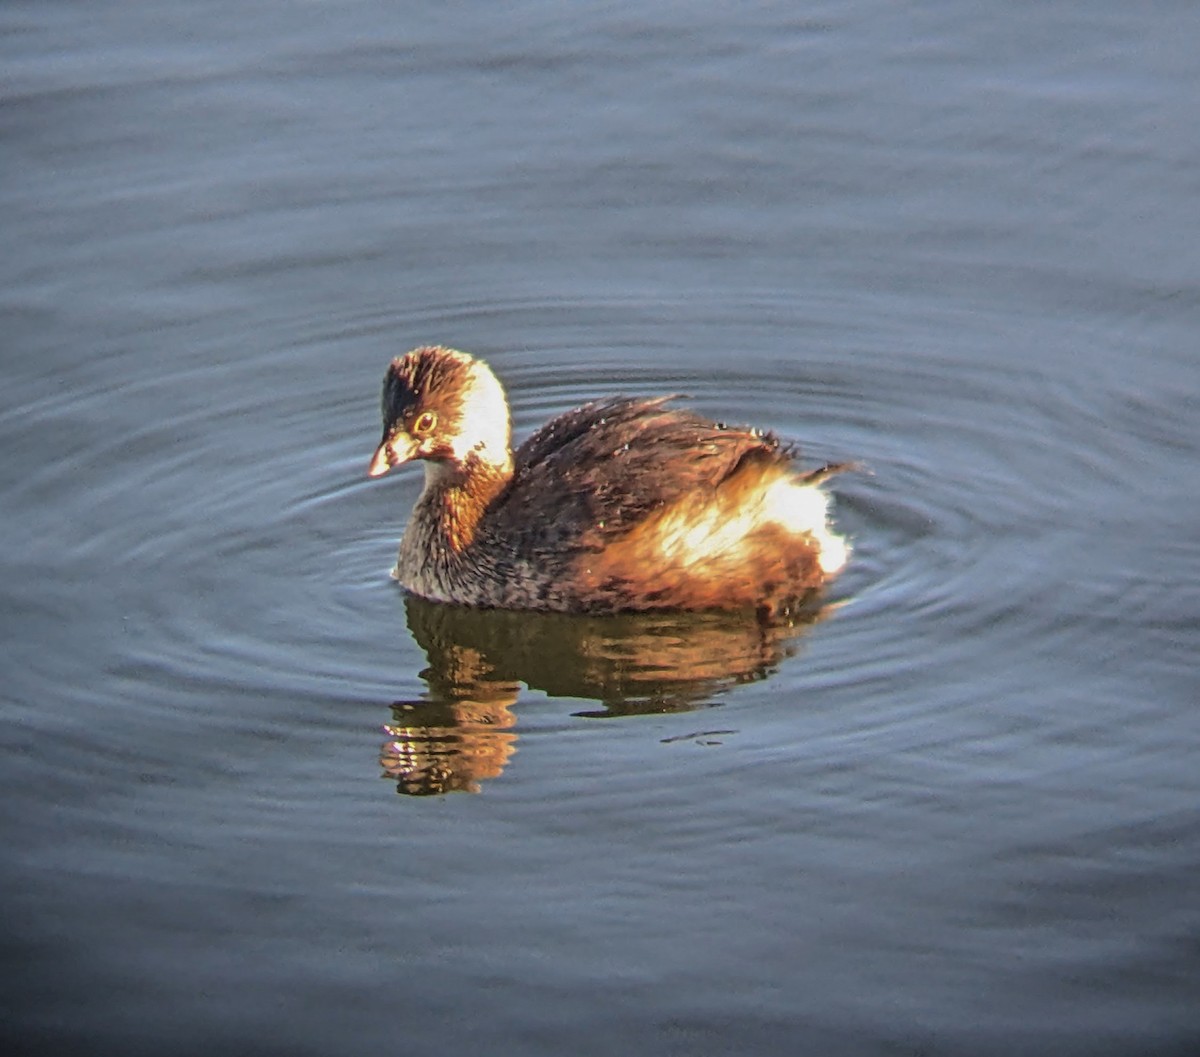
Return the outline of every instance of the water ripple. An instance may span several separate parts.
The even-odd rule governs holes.
[[[1107,515],[1106,499],[1120,489],[1161,487],[1155,473],[1123,481],[1131,443],[1146,457],[1191,458],[1193,398],[1121,392],[1110,378],[1083,376],[1045,364],[958,360],[951,347],[895,351],[865,317],[859,333],[837,334],[819,303],[804,320],[781,294],[705,302],[684,335],[662,328],[663,305],[631,294],[604,301],[521,299],[411,307],[345,316],[315,305],[307,318],[263,319],[254,356],[224,350],[112,381],[113,363],[79,364],[72,385],[57,393],[31,391],[23,405],[0,420],[0,432],[30,449],[66,437],[66,457],[34,460],[11,494],[26,516],[25,558],[160,584],[135,620],[140,632],[126,662],[162,675],[302,690],[320,685],[354,697],[381,692],[396,680],[396,596],[384,578],[420,480],[415,470],[381,484],[364,480],[363,468],[378,435],[376,386],[387,358],[414,343],[481,327],[507,329],[536,317],[528,346],[511,350],[482,348],[509,387],[518,436],[556,413],[600,394],[679,392],[699,411],[730,422],[759,425],[799,442],[808,460],[857,459],[865,468],[835,481],[838,521],[855,541],[855,559],[836,592],[845,604],[821,634],[824,648],[788,669],[784,680],[829,688],[890,680],[901,686],[915,669],[989,665],[989,657],[1070,652],[1085,618],[1117,634],[1134,585],[1120,572],[1117,522],[1109,555],[1083,534]],[[783,325],[798,331],[794,357],[753,351],[766,330],[776,350]],[[67,513],[47,522],[42,497],[67,494]],[[400,652],[415,673],[421,656],[409,643]],[[722,338],[706,333],[715,318],[725,319]],[[749,352],[730,356],[726,347],[741,340]],[[305,612],[302,625],[277,615]],[[938,320],[947,334],[962,320]],[[380,653],[379,626],[390,644]]]

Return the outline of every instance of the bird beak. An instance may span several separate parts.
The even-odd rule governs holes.
[[[369,477],[378,477],[384,475],[394,466],[410,460],[416,455],[417,442],[404,433],[400,432],[384,439],[373,455],[368,471]]]

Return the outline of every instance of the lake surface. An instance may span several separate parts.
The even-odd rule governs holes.
[[[1200,8],[1193,4],[664,4],[6,3],[3,7],[0,495],[3,691],[3,1040],[6,1053],[255,1054],[1181,1054],[1200,1049],[1200,168]],[[484,355],[510,389],[517,435],[598,394],[686,392],[701,412],[794,437],[810,460],[857,459],[868,469],[836,480],[837,516],[856,552],[818,621],[766,635],[735,620],[673,616],[607,622],[454,611],[407,601],[387,576],[421,473],[364,476],[378,433],[378,386],[389,357],[431,341]]]

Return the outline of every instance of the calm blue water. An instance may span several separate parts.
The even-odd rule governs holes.
[[[742,4],[157,4],[8,3],[1,10],[0,343],[0,535],[3,1041],[11,1053],[355,1055],[383,1051],[540,1054],[1182,1054],[1200,1047],[1200,530],[1200,57],[1200,10],[1190,4]],[[367,482],[383,367],[393,354],[435,340],[486,356],[510,390],[518,434],[597,394],[687,392],[700,411],[795,437],[812,459],[861,459],[871,470],[837,482],[839,522],[857,553],[822,620],[767,639],[736,622],[676,618],[603,622],[457,613],[407,603],[387,577],[420,472]]]

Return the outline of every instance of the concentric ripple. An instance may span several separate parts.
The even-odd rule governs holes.
[[[1099,552],[1092,529],[1130,488],[1158,489],[1158,477],[1120,475],[1131,439],[1151,452],[1180,447],[1191,409],[1181,399],[1165,417],[1104,380],[1010,357],[956,359],[951,338],[963,318],[952,313],[929,328],[944,338],[937,351],[888,349],[878,319],[862,318],[859,333],[839,334],[820,306],[806,320],[781,296],[669,306],[690,321],[686,334],[667,332],[653,321],[663,308],[631,298],[588,304],[529,302],[426,306],[409,317],[381,308],[376,318],[264,320],[255,356],[218,348],[194,362],[170,363],[130,384],[107,384],[101,363],[80,368],[67,395],[35,394],[1,425],[17,450],[50,450],[64,438],[87,437],[59,459],[38,459],[12,492],[27,522],[18,550],[48,571],[43,606],[79,605],[68,584],[90,583],[127,604],[117,655],[88,662],[153,685],[249,691],[297,700],[387,702],[420,694],[425,657],[405,629],[401,596],[386,576],[419,484],[418,470],[369,483],[363,469],[377,437],[377,385],[388,357],[419,341],[452,340],[489,359],[509,388],[518,438],[551,415],[606,392],[678,393],[711,417],[768,428],[799,443],[805,460],[856,460],[862,467],[833,481],[837,521],[854,541],[853,562],[833,592],[838,612],[808,636],[821,647],[767,666],[769,696],[790,697],[820,691],[831,701],[870,698],[875,708],[846,713],[842,731],[946,708],[946,697],[907,702],[901,691],[931,669],[962,683],[1006,688],[1029,678],[1043,659],[1070,657],[1078,636],[1108,629],[1118,653],[1121,621],[1137,587],[1122,575],[1121,556],[1135,527],[1114,519],[1110,553]],[[48,523],[39,497],[70,496]],[[487,329],[497,336],[472,345],[470,332]],[[527,335],[524,347],[503,347],[516,331]],[[1021,436],[1044,438],[1037,446],[1014,443]]]

